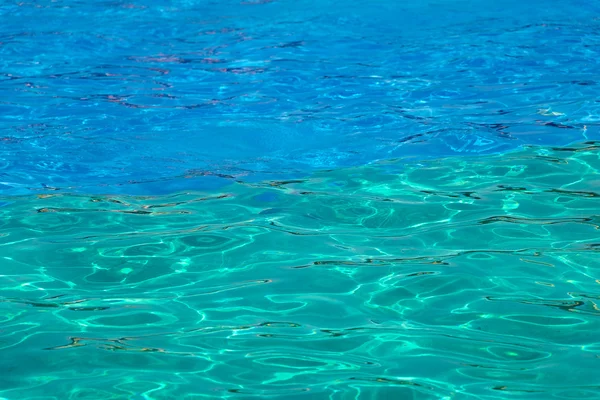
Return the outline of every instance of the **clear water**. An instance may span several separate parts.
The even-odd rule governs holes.
[[[600,150],[599,131],[600,7],[583,1],[345,1],[92,1],[0,2],[0,399],[411,399],[596,399],[600,397]]]

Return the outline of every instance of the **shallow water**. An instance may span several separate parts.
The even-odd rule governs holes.
[[[558,3],[473,0],[425,2],[303,1],[64,1],[0,3],[0,400],[103,399],[410,399],[598,399],[600,391],[600,155],[598,83],[600,36],[599,6],[573,0]]]
[[[5,398],[153,398],[324,398],[424,398],[596,398],[600,382],[595,372],[598,365],[600,219],[598,209],[599,142],[553,150],[533,148],[507,156],[429,161],[409,167],[397,162],[315,173],[304,180],[232,184],[215,193],[180,193],[168,196],[124,196],[48,195],[5,198],[2,210],[3,288],[1,344],[3,349],[1,384]]]

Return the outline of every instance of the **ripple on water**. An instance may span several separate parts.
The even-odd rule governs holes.
[[[91,201],[83,195],[21,196],[2,209],[6,230],[0,244],[5,249],[2,308],[4,329],[0,336],[6,360],[28,355],[11,376],[2,378],[6,393],[70,393],[73,398],[89,396],[170,398],[179,394],[290,398],[350,396],[408,396],[418,398],[473,396],[492,399],[505,394],[568,398],[570,389],[590,399],[598,357],[598,277],[595,196],[577,196],[577,209],[555,200],[565,193],[548,187],[547,182],[583,193],[593,192],[586,177],[596,174],[600,165],[575,145],[571,151],[545,149],[562,164],[531,157],[539,148],[500,157],[474,158],[469,161],[469,185],[460,180],[420,180],[415,176],[432,176],[427,169],[459,171],[465,161],[453,158],[415,165],[388,162],[345,171],[335,170],[290,182],[236,183],[226,187],[227,194],[185,192],[169,196],[115,196],[109,201]],[[499,172],[517,163],[523,166],[521,175],[487,175],[491,163]],[[277,195],[268,196],[268,210],[256,203],[267,186]],[[353,178],[352,194],[336,181],[351,174]],[[518,201],[519,208],[497,208],[507,198]],[[65,388],[77,370],[81,384]],[[158,209],[161,213],[132,213],[128,211]],[[536,173],[549,178],[537,187]],[[170,213],[185,208],[190,214]],[[527,190],[517,189],[527,180]]]

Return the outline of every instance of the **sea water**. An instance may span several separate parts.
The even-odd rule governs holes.
[[[600,397],[600,149],[599,132],[600,8],[584,1],[334,1],[39,1],[0,3],[0,399],[332,399],[596,399]]]

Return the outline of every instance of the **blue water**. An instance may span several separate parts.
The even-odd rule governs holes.
[[[0,350],[0,399],[8,399],[378,399],[499,399],[600,398],[599,273],[600,147],[600,5],[587,1],[444,0],[430,1],[239,0],[235,1],[51,1],[0,1]]]
[[[1,7],[0,50],[2,101],[2,191],[8,195],[42,191],[47,186],[71,191],[149,194],[206,188],[221,184],[215,174],[264,178],[306,174],[309,170],[363,164],[374,160],[408,156],[433,157],[509,151],[525,144],[558,145],[597,136],[595,125],[600,115],[596,92],[599,37],[598,4],[582,1],[542,2],[442,1],[430,2],[292,1],[251,1],[87,2],[64,1],[4,2]],[[178,179],[191,171],[196,173],[192,181]],[[565,115],[539,115],[540,108]]]

